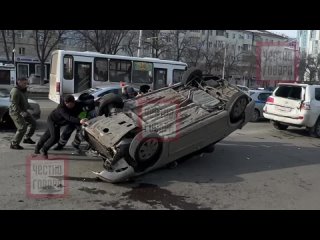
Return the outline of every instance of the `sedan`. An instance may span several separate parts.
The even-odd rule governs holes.
[[[3,127],[8,127],[10,128],[14,126],[13,122],[9,114],[10,98],[10,93],[9,89],[5,88],[0,88],[0,126]],[[28,99],[28,101],[32,109],[30,112],[35,119],[40,119],[41,112],[40,107],[40,105],[35,101],[31,99]]]
[[[111,94],[101,105],[100,109],[107,102],[107,114],[92,119],[88,121],[82,132],[82,136],[89,144],[91,148],[103,158],[105,170],[94,173],[102,180],[114,183],[121,182],[169,164],[189,154],[208,147],[212,147],[233,132],[243,127],[252,117],[254,106],[254,101],[237,87],[222,79],[218,80],[202,77],[202,70],[191,68],[185,72],[181,83],[145,94],[134,99],[125,100],[122,107],[119,103],[119,96]],[[111,112],[113,107],[118,109]]]
[[[73,95],[77,101],[79,97],[79,96],[83,94],[88,94],[93,96],[95,101],[95,102],[99,102],[102,97],[110,93],[115,93],[113,94],[119,95],[124,98],[126,98],[122,93],[122,86],[121,88],[120,84],[111,84],[106,86],[101,86],[93,88],[90,88],[81,92],[73,94]],[[138,90],[128,86],[124,87],[127,88],[127,92],[129,93],[129,98],[132,97],[136,96],[138,92]]]
[[[268,97],[272,94],[272,91],[264,90],[250,90],[249,93],[250,97],[255,101],[255,108],[253,116],[251,121],[253,122],[257,122],[259,119],[263,119],[264,118],[263,113],[263,108],[266,102]]]

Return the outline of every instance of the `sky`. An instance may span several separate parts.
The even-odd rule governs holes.
[[[288,36],[293,38],[297,37],[297,30],[266,30],[269,31],[276,33],[282,33],[288,35]]]

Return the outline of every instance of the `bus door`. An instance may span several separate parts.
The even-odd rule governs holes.
[[[167,69],[163,68],[154,68],[154,89],[158,89],[163,88],[167,86]]]
[[[77,61],[76,58],[74,64],[75,69],[74,76],[74,93],[80,92],[84,90],[88,89],[92,87],[92,62]]]

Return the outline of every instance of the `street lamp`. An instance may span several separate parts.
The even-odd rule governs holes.
[[[15,64],[15,47],[12,51],[12,60],[14,66]]]
[[[224,79],[225,74],[225,70],[226,56],[226,44],[224,41],[224,55],[223,64],[222,75],[222,79]]]

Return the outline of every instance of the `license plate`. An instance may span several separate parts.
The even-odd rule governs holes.
[[[286,112],[290,112],[291,110],[291,108],[288,108],[280,106],[275,106],[276,110]]]

